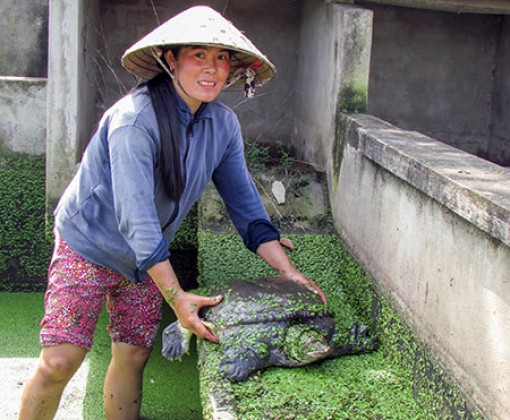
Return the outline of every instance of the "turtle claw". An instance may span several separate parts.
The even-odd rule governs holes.
[[[240,382],[246,380],[250,374],[250,370],[243,364],[241,364],[236,361],[225,361],[220,364],[220,368],[226,378],[233,382]]]
[[[351,325],[349,342],[347,344],[340,346],[336,345],[328,357],[334,357],[364,353],[375,351],[379,346],[379,341],[377,337],[371,337],[369,328],[362,324],[357,324],[355,323]]]
[[[249,376],[252,371],[256,370],[255,366],[247,360],[241,360],[239,358],[235,359],[223,360],[220,364],[220,369],[226,378],[233,382],[238,382],[245,381]]]
[[[353,353],[360,353],[373,351],[377,349],[379,345],[379,341],[377,337],[374,338],[370,336],[370,332],[367,326],[360,324],[352,324],[351,333],[351,341]]]
[[[189,346],[192,335],[191,332],[180,325],[179,321],[175,321],[164,329],[162,337],[163,344],[162,355],[170,361],[181,359],[189,350]]]
[[[225,354],[226,357],[220,361],[219,367],[225,377],[233,382],[238,382],[245,381],[249,376],[253,372],[264,367],[264,363],[258,354],[249,349],[241,348],[233,349],[235,348],[230,348]]]

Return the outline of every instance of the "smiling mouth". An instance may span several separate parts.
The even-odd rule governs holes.
[[[199,81],[198,84],[202,86],[209,87],[213,87],[217,84],[215,82]]]

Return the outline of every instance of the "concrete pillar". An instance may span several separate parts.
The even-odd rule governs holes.
[[[319,170],[325,170],[334,145],[337,110],[360,112],[366,111],[372,31],[372,11],[361,8],[315,0],[306,0],[303,4],[300,36],[295,130],[293,134],[297,154],[304,160],[312,163]]]
[[[51,212],[74,173],[77,161],[77,152],[79,145],[80,121],[79,115],[82,104],[80,100],[80,81],[83,64],[83,39],[81,35],[83,31],[82,11],[83,5],[83,0],[50,0],[49,37],[47,124],[47,158],[46,181],[46,206],[47,212]]]

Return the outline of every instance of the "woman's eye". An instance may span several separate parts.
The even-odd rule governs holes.
[[[227,54],[223,54],[219,56],[218,55],[218,59],[224,61],[226,60],[227,62],[230,58]]]

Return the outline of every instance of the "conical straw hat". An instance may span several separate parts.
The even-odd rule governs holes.
[[[122,65],[133,74],[145,79],[151,79],[162,71],[153,54],[161,55],[162,51],[161,47],[167,47],[185,45],[204,45],[223,48],[234,51],[231,57],[231,69],[229,77],[234,76],[241,69],[252,69],[255,73],[255,85],[261,86],[273,78],[276,71],[275,67],[264,54],[259,51],[250,40],[229,21],[216,11],[206,6],[196,6],[182,12],[155,29],[128,49],[121,58]],[[231,85],[236,86],[244,86],[245,80],[241,78]]]

